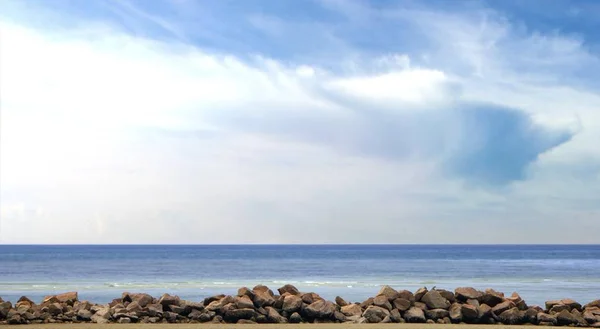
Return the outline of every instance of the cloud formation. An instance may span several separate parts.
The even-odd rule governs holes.
[[[593,33],[579,26],[577,35],[542,29],[539,18],[509,6],[495,8],[470,2],[453,9],[435,5],[380,4],[360,1],[321,1],[297,3],[293,9],[247,1],[239,8],[220,2],[169,1],[158,3],[117,1],[60,4],[8,1],[0,17],[0,103],[2,110],[0,181],[3,243],[516,243],[597,242],[600,186],[600,151],[595,147],[600,137],[600,97],[594,85],[600,71]],[[575,227],[567,219],[576,218],[579,224]]]

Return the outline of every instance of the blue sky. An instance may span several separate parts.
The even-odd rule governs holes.
[[[600,151],[596,145],[600,137],[600,36],[600,4],[594,1],[377,1],[328,0],[294,1],[6,1],[1,3],[0,24],[1,179],[2,241],[18,243],[583,243],[600,243]]]

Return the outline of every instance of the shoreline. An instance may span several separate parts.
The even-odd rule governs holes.
[[[76,327],[94,326],[117,323],[141,326],[145,324],[164,323],[190,324],[201,323],[217,327],[227,324],[243,324],[254,326],[270,323],[281,324],[291,324],[310,323],[315,325],[336,324],[361,324],[384,323],[412,326],[420,323],[422,328],[435,324],[454,325],[486,325],[490,324],[600,327],[600,299],[583,304],[571,299],[548,301],[542,306],[530,306],[517,293],[507,296],[492,289],[480,291],[470,287],[460,287],[453,290],[421,288],[414,292],[404,290],[398,291],[389,286],[383,286],[376,295],[360,303],[349,303],[339,296],[331,302],[312,292],[304,293],[288,283],[274,291],[261,284],[253,288],[241,287],[235,295],[216,295],[200,301],[189,301],[173,295],[165,294],[157,298],[145,293],[124,293],[107,304],[94,304],[80,300],[77,291],[46,297],[38,304],[24,296],[14,304],[0,299],[0,324],[26,324],[48,326],[67,324]]]

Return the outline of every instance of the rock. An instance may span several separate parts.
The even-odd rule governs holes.
[[[420,288],[414,293],[415,302],[421,302],[421,298],[428,292],[428,289],[425,287],[421,288]]]
[[[243,288],[238,289],[238,291],[237,295],[241,297],[244,296],[246,296],[252,299],[254,298],[254,294],[253,291],[246,287],[241,287]]]
[[[413,306],[421,309],[424,311],[428,309],[427,305],[425,303],[419,302],[415,302]]]
[[[522,299],[518,293],[514,292],[513,293],[510,297],[506,298],[508,300],[514,303],[519,310],[526,310],[528,307],[524,300]]]
[[[84,309],[80,309],[77,313],[77,318],[78,320],[88,322],[86,321],[91,321],[92,315],[92,313],[88,310]]]
[[[577,323],[577,321],[573,314],[566,309],[564,309],[556,315],[557,323],[559,325],[563,325],[563,326],[575,324]]]
[[[162,317],[163,313],[163,306],[160,304],[149,304],[148,306],[147,304],[147,309],[149,316],[154,317]]]
[[[294,286],[289,284],[287,284],[278,289],[279,294],[282,295],[285,293],[288,293],[292,295],[300,295],[300,293],[298,289]]]
[[[492,307],[486,304],[480,304],[478,308],[477,307],[478,313],[478,319],[492,318]]]
[[[549,300],[551,301],[546,301],[545,304],[546,310],[549,311],[552,307],[556,305],[561,304],[561,301],[559,300]]]
[[[362,315],[362,310],[360,306],[356,304],[349,304],[351,305],[342,306],[341,308],[341,312],[345,315],[350,317],[351,316],[358,316]]]
[[[575,307],[571,312],[571,313],[575,319],[578,326],[587,326],[588,324],[588,323],[583,317],[582,313],[578,310]]]
[[[78,293],[76,292],[66,292],[68,293],[64,293],[57,295],[51,296],[47,296],[43,299],[43,303],[41,304],[54,303],[65,303],[72,306],[77,300],[78,302]]]
[[[405,312],[404,317],[405,321],[411,323],[425,323],[426,321],[425,315],[423,310],[419,308],[415,307],[411,307]]]
[[[478,307],[468,304],[463,304],[461,307],[461,312],[463,321],[469,322],[473,322],[474,320],[478,319],[479,315]]]
[[[364,301],[360,304],[361,308],[365,309],[369,306],[370,306],[374,304],[374,298],[371,297],[369,298],[368,299]]]
[[[168,294],[163,294],[158,301],[158,303],[165,307],[169,305],[179,305],[180,299],[178,296],[172,296]]]
[[[56,316],[62,313],[63,311],[61,304],[57,303],[53,303],[47,306],[48,310],[48,311],[52,316]]]
[[[169,311],[178,315],[187,316],[191,311],[191,309],[188,310],[188,312],[186,312],[186,308],[182,307],[178,305],[170,305],[167,307],[168,311]]]
[[[272,307],[268,306],[264,308],[268,311],[267,318],[271,323],[275,323],[279,324],[283,323],[287,323],[287,319],[284,317],[275,309]]]
[[[273,294],[272,291],[265,286],[260,285],[253,288],[254,297],[253,300],[254,304],[259,307],[271,306],[275,303],[275,299]]]
[[[305,314],[310,318],[315,319],[321,319],[332,318],[336,309],[336,305],[328,301],[323,300],[319,300],[307,306],[304,310]]]
[[[7,316],[10,309],[12,309],[12,303],[7,301],[2,301],[4,302],[0,302],[0,320],[5,319],[6,319]]]
[[[400,311],[397,309],[393,309],[390,313],[390,315],[389,316],[392,321],[392,322],[397,323],[403,322],[404,320],[401,315]]]
[[[284,298],[282,308],[285,312],[292,313],[297,312],[301,310],[303,303],[302,299],[299,296],[295,295],[289,295]]]
[[[373,303],[376,307],[377,306],[387,309],[389,312],[392,308],[392,306],[389,301],[387,296],[385,295],[378,295],[373,299]]]
[[[7,319],[7,323],[11,325],[14,325],[21,324],[23,319],[22,318],[19,314],[15,312],[15,313],[8,315]]]
[[[338,311],[335,311],[334,314],[333,319],[334,317],[335,321],[342,323],[346,321],[347,319],[347,317],[342,313]]]
[[[437,309],[433,309],[425,311],[426,318],[436,321],[439,319],[442,319],[449,316],[449,311],[445,309],[439,308],[435,308]]]
[[[524,317],[523,321],[526,323],[536,324],[538,322],[537,317],[539,310],[535,308],[527,308],[529,309],[525,310],[523,315]]]
[[[131,319],[127,317],[122,317],[117,320],[117,322],[120,324],[126,324],[131,323]]]
[[[564,310],[570,311],[570,307],[567,305],[561,304],[557,304],[553,306],[552,306],[550,310],[548,311],[552,314],[556,314],[559,313]]]
[[[501,313],[498,317],[500,321],[504,324],[513,325],[517,324],[521,324],[523,321],[523,315],[520,310],[516,307],[514,307]]]
[[[129,312],[135,312],[133,313],[141,312],[142,310],[142,308],[137,301],[133,301],[127,305],[126,310]]]
[[[397,291],[391,287],[387,285],[386,285],[382,287],[377,295],[379,296],[383,296],[387,297],[388,301],[390,301],[390,302],[399,297],[399,295]]]
[[[561,300],[561,304],[563,304],[569,306],[570,310],[576,309],[577,310],[581,312],[583,309],[581,304],[576,301],[572,299],[563,299]]]
[[[336,296],[335,300],[336,304],[340,306],[341,307],[348,305],[348,304],[342,297],[338,296]]]
[[[33,301],[28,298],[24,296],[22,296],[22,298],[21,296],[17,302],[16,301],[15,308],[20,308],[25,307],[28,309],[34,306],[35,304]]]
[[[298,312],[293,312],[295,313],[292,313],[289,319],[289,322],[292,323],[301,323],[303,320],[301,316]]]
[[[398,291],[399,298],[401,298],[409,301],[412,303],[416,302],[414,294],[410,291],[406,290],[400,290],[402,291]]]
[[[411,303],[409,300],[402,298],[398,298],[393,301],[394,308],[395,308],[403,312],[407,310],[411,307]]]
[[[495,306],[503,302],[504,300],[504,294],[500,292],[498,292],[493,289],[486,289],[481,298],[481,302],[490,306],[493,308]]]
[[[586,308],[582,315],[586,322],[590,324],[592,324],[598,321],[595,314],[588,308]]]
[[[556,325],[557,323],[557,319],[555,315],[551,315],[543,312],[539,312],[537,315],[537,319],[540,323],[545,322],[545,323],[549,323],[552,325]]]
[[[462,315],[462,308],[461,304],[455,303],[450,306],[449,311],[449,317],[453,323],[457,323],[461,322],[463,318]]]
[[[511,303],[513,302],[507,300],[499,304],[498,304],[492,308],[492,312],[496,315],[499,315],[507,310],[511,309],[511,308],[515,307],[514,303]]]
[[[454,303],[456,300],[454,293],[450,291],[443,289],[434,289],[437,291],[446,299],[450,302],[450,304]]]
[[[362,317],[366,319],[368,323],[380,323],[386,317],[390,315],[389,311],[381,307],[377,306],[369,306],[362,315]]]
[[[232,323],[236,323],[241,319],[249,320],[255,318],[257,314],[255,310],[253,309],[247,308],[244,308],[240,309],[231,309],[227,311],[224,315],[224,321]]]
[[[452,304],[437,291],[433,290],[428,292],[421,298],[421,302],[425,303],[428,307],[430,309],[443,309],[447,310],[450,306]]]
[[[483,297],[483,293],[471,287],[460,287],[455,289],[455,293],[456,299],[460,301],[465,302],[469,299],[475,299],[479,300]]]
[[[588,308],[595,307],[600,308],[600,299],[587,303],[589,304],[586,304],[584,308]]]
[[[234,298],[234,302],[237,308],[254,308],[254,304],[252,300],[247,295],[243,295],[241,296],[237,296]]]

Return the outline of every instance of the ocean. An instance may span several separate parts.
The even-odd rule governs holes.
[[[516,291],[530,304],[543,305],[544,301],[568,297],[583,303],[600,298],[600,245],[157,245],[46,245],[0,245],[0,297],[15,302],[22,294],[38,301],[46,295],[69,291],[78,291],[81,299],[103,304],[120,296],[123,291],[149,293],[159,297],[162,293],[176,294],[186,299],[199,301],[205,297],[221,293],[236,294],[238,287],[265,284],[274,290],[287,283],[293,284],[303,292],[315,291],[331,301],[338,295],[350,301],[361,301],[376,294],[382,285],[414,291],[420,287],[453,289],[460,286],[472,286],[479,289],[492,288],[509,294]]]

